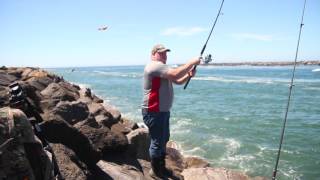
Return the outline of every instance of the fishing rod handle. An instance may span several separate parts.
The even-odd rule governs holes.
[[[192,77],[193,76],[189,76],[189,77],[184,87],[184,89],[186,89]],[[197,65],[194,66],[192,71],[196,70]]]

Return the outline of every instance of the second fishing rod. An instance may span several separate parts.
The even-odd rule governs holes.
[[[214,28],[221,13],[221,10],[223,6],[224,2],[224,0],[222,0],[220,7],[220,8],[216,17],[213,25],[210,32],[208,37],[201,51],[200,56],[201,58],[206,48],[208,42],[210,38]],[[184,89],[186,89],[191,79],[191,77],[189,77],[184,87]],[[196,70],[197,66],[194,66],[193,70]]]

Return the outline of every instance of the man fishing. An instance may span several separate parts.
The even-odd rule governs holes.
[[[161,178],[168,176],[178,179],[183,179],[182,176],[173,174],[171,170],[165,168],[166,145],[169,139],[170,134],[169,129],[170,110],[172,105],[174,92],[173,91],[172,82],[180,85],[185,83],[189,78],[194,76],[196,72],[193,68],[196,65],[200,64],[200,57],[194,58],[187,63],[176,68],[172,68],[167,65],[167,53],[171,50],[166,48],[161,44],[157,44],[152,48],[151,55],[151,61],[145,66],[144,73],[144,93],[142,109],[143,120],[149,129],[149,133],[151,138],[151,142],[149,150],[151,161],[151,166],[150,175],[155,178]]]

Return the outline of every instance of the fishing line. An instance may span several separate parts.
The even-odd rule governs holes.
[[[294,81],[296,67],[298,54],[300,42],[300,40],[303,24],[305,10],[306,4],[306,0],[305,0],[301,19],[300,28],[299,32],[298,39],[295,56],[294,67],[292,73],[291,82],[289,88],[289,93],[288,98],[285,115],[282,128],[281,135],[277,157],[275,167],[273,173],[272,179],[275,180],[277,172],[280,156],[283,140],[287,118],[289,108],[291,97],[293,85],[293,81]]]
[[[214,23],[212,27],[209,35],[201,51],[200,56],[201,58],[206,48],[206,46],[210,38],[214,28],[221,13],[220,14],[223,4],[224,4],[224,0],[222,0],[220,7],[220,8],[216,17]],[[191,77],[189,77],[184,87],[184,89],[186,89],[191,79]],[[196,66],[197,68],[196,64],[193,68],[193,70],[196,70]]]

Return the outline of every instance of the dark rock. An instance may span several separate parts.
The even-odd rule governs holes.
[[[151,179],[150,177],[148,178],[144,177],[146,176],[141,169],[132,165],[121,165],[111,162],[109,162],[101,160],[102,161],[99,161],[97,165],[105,172],[109,175],[111,179],[115,179],[134,180],[146,180]],[[145,173],[148,174],[148,173],[149,172]]]
[[[208,167],[211,165],[208,162],[200,158],[196,157],[188,157],[184,158],[184,165],[185,165],[184,169],[191,168],[203,168]]]
[[[0,86],[7,86],[16,81],[17,79],[18,81],[18,78],[12,75],[6,73],[0,72]]]
[[[140,128],[133,131],[126,135],[128,139],[129,147],[129,152],[127,152],[131,154],[135,157],[139,159],[150,160],[149,153],[148,148],[149,150],[150,143],[150,139],[148,130],[144,128]]]
[[[117,110],[114,106],[107,104],[105,104],[104,107],[106,110],[107,111],[112,114],[113,118],[117,121],[120,121],[121,117],[121,115],[120,111]]]
[[[111,114],[107,112],[105,108],[104,108],[102,104],[96,103],[90,103],[89,105],[88,103],[88,107],[90,112],[91,113],[95,116],[100,115],[104,115]]]
[[[23,70],[21,69],[11,69],[13,70],[8,70],[8,74],[11,75],[12,75],[18,78],[18,79],[22,78],[22,76]]]
[[[117,123],[111,126],[111,130],[112,132],[121,133],[126,135],[126,134],[130,133],[131,129],[128,128],[121,123]]]
[[[100,124],[106,127],[111,128],[112,125],[117,123],[117,121],[113,119],[112,115],[110,114],[106,114],[108,115],[99,115],[95,116],[96,121]]]
[[[84,135],[90,139],[93,144],[95,148],[103,154],[103,156],[108,156],[110,152],[119,152],[123,151],[127,148],[128,144],[128,141],[126,137],[122,134],[118,134],[110,131],[110,129],[106,128],[107,127],[97,129],[91,127],[87,125],[82,125],[82,126],[78,128]]]
[[[5,66],[2,66],[1,65],[0,70],[6,70],[9,69]]]
[[[172,170],[177,173],[178,173],[182,172],[184,167],[185,167],[183,159],[183,157],[180,152],[176,149],[168,147],[166,149],[166,166],[167,168]]]
[[[60,144],[51,144],[52,148],[55,154],[60,171],[63,177],[67,180],[87,180],[87,177],[93,176],[92,175],[85,164],[82,163],[78,158],[73,151],[64,146]]]
[[[27,83],[34,87],[39,91],[41,91],[47,87],[47,86],[53,82],[53,79],[52,79],[48,77],[32,77],[34,78],[30,78],[27,82],[29,82]]]
[[[95,95],[93,95],[92,98],[93,98],[93,102],[98,103],[103,103],[104,101],[100,98]]]
[[[53,110],[60,101],[59,99],[42,99],[44,100],[40,101],[40,106],[43,111],[47,111],[48,112]]]
[[[82,121],[79,122],[74,125],[74,127],[79,129],[81,126],[86,125],[87,125],[94,128],[100,128],[103,126],[101,125],[96,121],[95,117],[91,114],[89,114],[88,118],[86,120]]]
[[[6,87],[0,86],[0,107],[1,107],[9,103],[9,89]]]
[[[86,104],[82,102],[78,101],[74,102],[62,102],[58,103],[56,107],[53,109],[52,114],[56,115],[54,116],[59,116],[67,122],[72,125],[87,118],[89,114],[89,110]]]
[[[78,99],[79,97],[79,93],[77,91],[75,92],[68,90],[56,83],[51,83],[48,87],[41,91],[41,93],[42,95],[48,97],[46,98],[59,99],[63,101],[74,101]]]
[[[79,92],[78,92],[80,89],[80,87],[76,85],[75,85],[62,81],[63,82],[59,82],[58,84],[65,89],[71,92],[76,93],[79,97]]]
[[[86,163],[86,165],[90,166],[90,167],[95,165],[99,160],[101,156],[101,155],[93,146],[88,138],[78,130],[67,123],[60,118],[58,117],[54,119],[49,119],[49,120],[42,123],[41,126],[42,131],[47,140],[52,143],[59,143],[64,145],[73,150],[82,162]]]
[[[139,127],[137,123],[125,118],[121,118],[120,122],[126,127],[132,130],[138,129]]]

